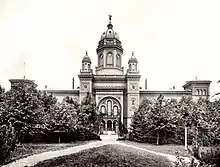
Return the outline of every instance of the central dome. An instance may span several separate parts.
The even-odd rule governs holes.
[[[116,48],[120,50],[122,53],[123,51],[123,49],[121,45],[121,40],[120,42],[119,37],[117,33],[115,32],[114,32],[112,23],[111,22],[111,14],[109,17],[109,24],[107,26],[107,30],[101,35],[101,39],[100,39],[97,50],[97,53],[102,50],[106,48]]]

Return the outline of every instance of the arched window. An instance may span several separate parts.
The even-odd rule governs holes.
[[[200,89],[200,95],[203,95],[203,91],[204,90]]]
[[[103,66],[104,62],[103,55],[100,55],[99,58],[99,66]]]
[[[131,70],[132,65],[130,63],[129,66],[130,72]]]
[[[84,67],[84,71],[88,71],[88,66],[86,62],[83,66]]]
[[[101,111],[104,115],[106,113],[106,109],[105,106],[101,106]]]
[[[108,116],[111,116],[112,108],[112,103],[109,99],[107,102],[107,108]]]
[[[199,94],[199,90],[197,88],[196,93],[198,96]]]
[[[115,105],[113,109],[114,113],[114,116],[117,116],[118,114],[118,107],[116,106]]]
[[[135,105],[135,101],[136,100],[132,99],[132,105]]]
[[[121,66],[120,54],[119,56],[119,53],[116,57],[116,66],[119,67]]]
[[[134,62],[132,65],[132,71],[136,71],[136,66]]]
[[[111,52],[110,51],[107,55],[107,65],[111,65],[112,67],[113,63],[113,56]]]

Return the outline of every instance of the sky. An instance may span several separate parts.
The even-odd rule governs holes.
[[[38,85],[38,89],[42,89],[46,86],[51,89],[71,89],[72,85],[72,76],[76,80],[75,87],[79,86],[78,76],[81,66],[81,61],[87,50],[92,62],[93,70],[97,64],[97,58],[96,49],[102,33],[107,30],[108,19],[108,15],[111,14],[112,18],[113,29],[118,33],[124,50],[123,57],[123,65],[126,70],[128,67],[128,62],[133,50],[138,62],[138,66],[141,76],[140,86],[144,88],[144,81],[147,77],[149,90],[168,90],[174,86],[179,90],[183,90],[182,86],[186,81],[193,80],[197,77],[198,80],[211,80],[211,95],[220,91],[220,86],[217,82],[220,78],[218,74],[219,70],[220,40],[220,0],[214,0],[139,0],[133,1],[121,0],[22,0],[0,0],[0,82],[6,89],[10,89],[10,84],[9,79],[22,78],[25,73],[26,78],[34,80]]]

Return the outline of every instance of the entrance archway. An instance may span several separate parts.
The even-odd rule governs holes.
[[[108,134],[107,131],[111,131],[110,134],[116,134],[118,121],[121,117],[122,110],[122,106],[120,102],[117,98],[111,96],[107,96],[103,98],[98,102],[98,112],[103,114],[103,119],[102,124],[103,134]],[[103,125],[105,122],[105,126]]]
[[[109,120],[107,122],[107,131],[112,131],[112,122],[113,121]]]

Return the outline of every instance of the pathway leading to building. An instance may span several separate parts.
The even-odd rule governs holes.
[[[127,144],[126,144],[116,141],[117,137],[116,135],[101,135],[101,137],[102,141],[97,141],[93,142],[83,145],[73,147],[61,150],[53,151],[46,152],[26,157],[27,158],[20,159],[7,165],[2,166],[5,167],[19,167],[32,166],[41,161],[61,156],[67,155],[78,152],[83,150],[92,148],[97,147],[103,146],[109,144],[117,144],[122,145],[127,147],[131,147],[135,149],[137,149],[158,155],[159,155],[163,156],[167,158],[171,161],[176,161],[176,156],[167,154],[160,153],[152,151],[142,148]],[[189,163],[189,158],[183,157],[187,163],[188,161]]]

